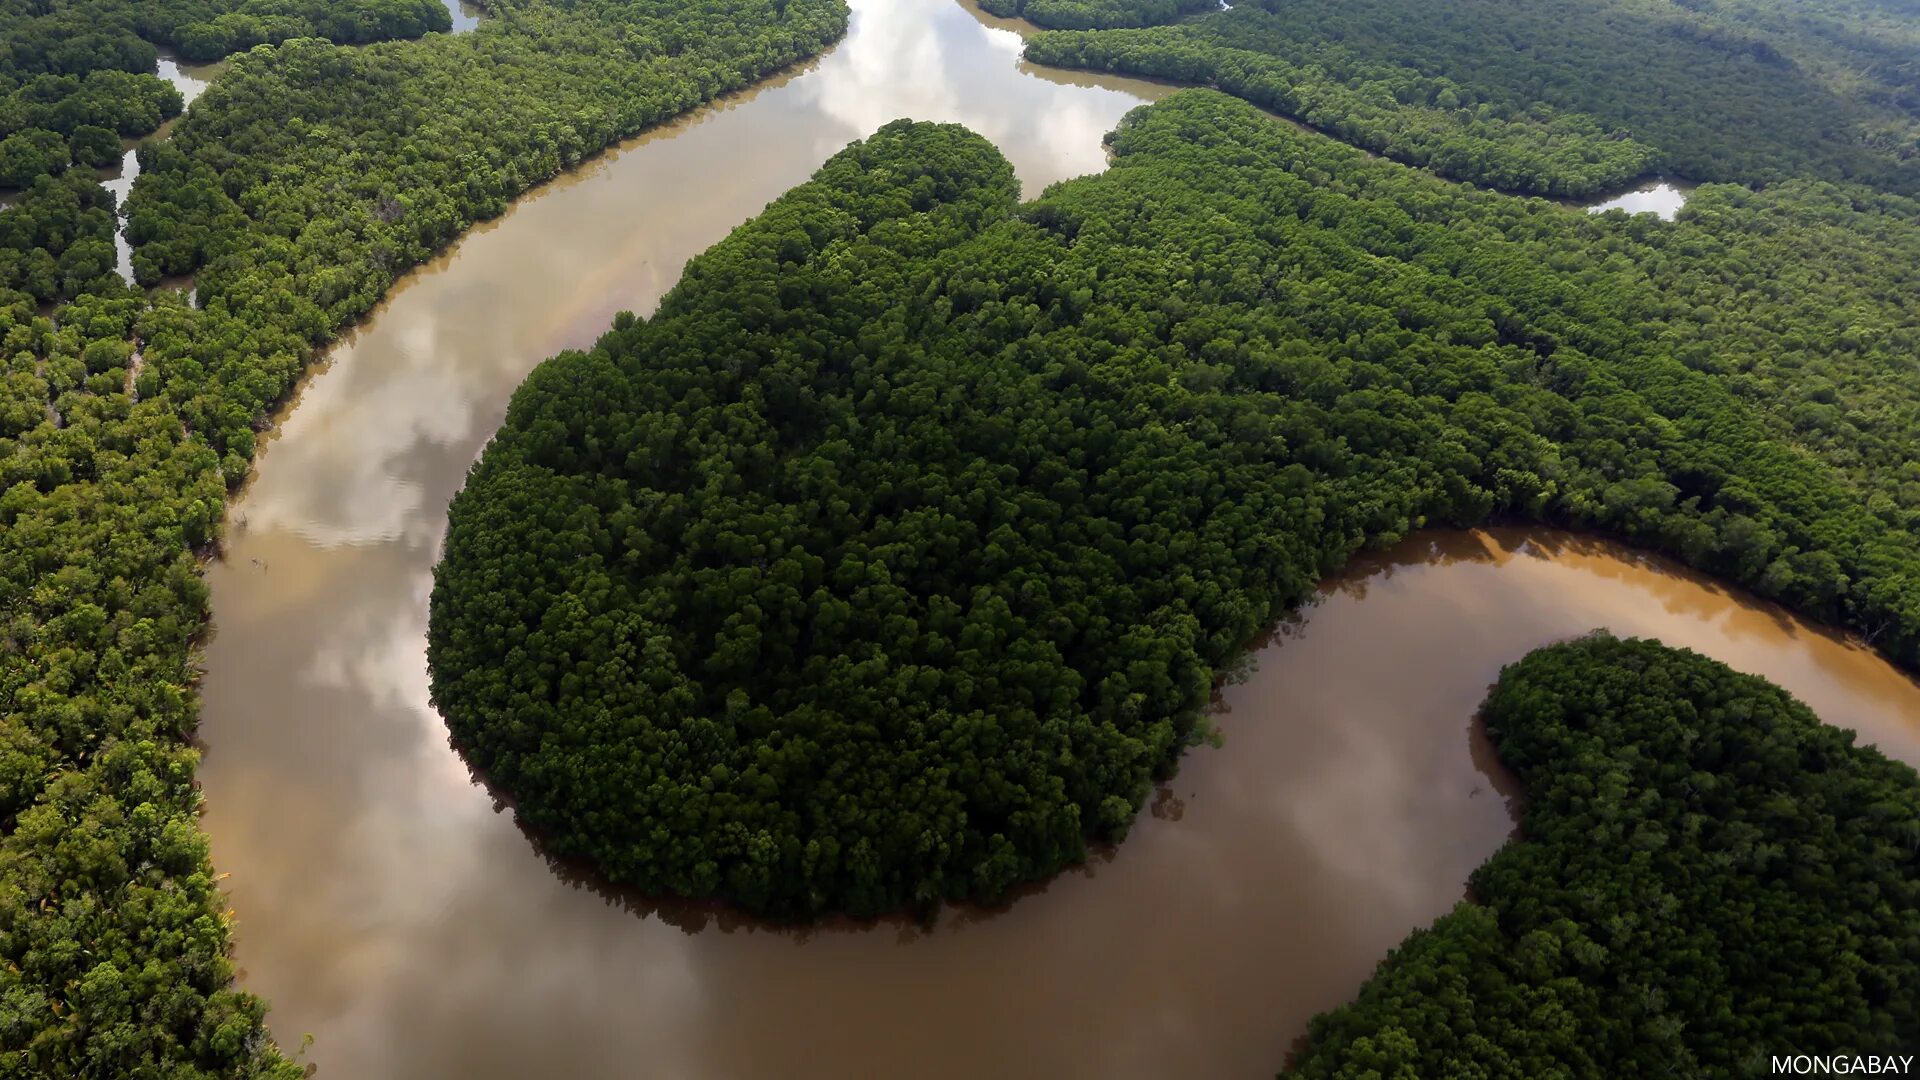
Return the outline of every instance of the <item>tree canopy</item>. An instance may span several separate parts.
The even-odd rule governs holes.
[[[844,30],[847,11],[837,0],[494,0],[482,31],[347,48],[306,35],[239,55],[167,142],[145,144],[129,230],[145,275],[198,271],[196,307],[176,288],[130,288],[114,271],[115,200],[82,169],[36,171],[0,217],[0,1076],[298,1077],[265,1036],[263,1002],[233,988],[229,918],[198,827],[190,734],[198,705],[192,644],[207,622],[207,593],[196,563],[218,545],[225,495],[245,477],[263,420],[319,346],[366,313],[395,277],[530,186],[618,139],[821,50]],[[22,99],[47,105],[28,149],[118,144],[118,113],[76,110],[94,85],[129,115],[154,105],[153,41],[174,41],[171,22],[302,11],[342,19],[355,4],[64,4],[0,4],[0,52],[22,76],[16,93],[0,105],[0,124],[15,122]]]
[[[1447,183],[1282,124],[1223,94],[1189,90],[1132,113],[1113,139],[1113,167],[1016,206],[1006,164],[988,144],[936,125],[889,125],[694,262],[651,320],[624,319],[592,351],[556,357],[530,377],[452,510],[428,643],[435,698],[458,741],[560,853],[593,859],[616,880],[785,915],[923,907],[943,898],[993,899],[1082,857],[1086,840],[1123,836],[1153,778],[1171,771],[1221,668],[1354,551],[1429,524],[1525,518],[1605,530],[1671,553],[1827,619],[1859,625],[1909,664],[1920,656],[1915,507],[1903,467],[1865,464],[1854,442],[1811,454],[1790,434],[1793,417],[1741,399],[1733,378],[1687,360],[1759,346],[1793,322],[1797,298],[1742,293],[1705,320],[1669,284],[1726,280],[1712,244],[1792,224],[1840,196],[1824,184],[1710,191],[1714,212],[1675,224],[1577,211]],[[1914,319],[1868,272],[1854,286],[1831,282],[1891,327]],[[1883,195],[1875,225],[1912,243],[1917,207]]]
[[[1073,30],[1035,35],[1025,52],[1035,62],[1209,84],[1386,156],[1498,189],[1576,198],[1620,187],[1642,173],[1665,172],[1699,181],[1756,182],[1806,176],[1855,181],[1910,195],[1920,192],[1920,26],[1877,5],[1836,0],[1816,6],[1725,0],[1469,0],[1436,5],[1416,0],[1246,0],[1224,11],[1144,30],[1145,20],[1082,24],[1036,21]]]
[[[1772,1054],[1911,1054],[1920,1039],[1920,776],[1818,718],[1778,687],[1691,652],[1601,635],[1536,651],[1503,672],[1483,711],[1498,754],[1524,785],[1519,836],[1473,873],[1471,899],[1394,949],[1353,1002],[1315,1019],[1305,1051],[1282,1076],[1294,1080],[1468,1076],[1525,1080],[1675,1075],[1766,1075]]]
[[[1424,525],[1517,517],[1603,530],[1680,556],[1920,662],[1920,467],[1912,462],[1920,212],[1911,196],[1911,22],[1888,5],[1700,0],[1638,24],[1614,1],[1564,17],[1594,60],[1539,47],[1429,70],[1411,46],[1451,31],[1414,11],[1323,12],[1348,45],[1310,40],[1277,5],[1138,30],[1192,12],[1184,2],[1033,0],[1018,10],[1045,23],[1134,29],[1034,39],[1039,49],[1170,48],[1221,68],[1185,74],[1259,102],[1256,84],[1327,95],[1319,124],[1389,156],[1508,187],[1571,194],[1637,168],[1742,182],[1700,188],[1676,223],[1578,212],[1449,183],[1285,126],[1218,92],[1189,91],[1133,116],[1114,138],[1115,168],[1019,205],[1008,165],[980,139],[946,126],[889,126],[694,264],[662,310],[536,372],[457,505],[434,599],[434,690],[456,734],[560,846],[629,881],[775,912],[870,911],[1001,894],[1124,832],[1150,779],[1171,769],[1220,666],[1353,551]],[[232,989],[227,919],[195,821],[193,643],[208,613],[195,558],[216,549],[226,493],[246,475],[265,416],[320,347],[368,312],[397,276],[521,193],[612,142],[821,50],[847,25],[839,0],[495,0],[475,33],[443,35],[444,7],[414,0],[0,0],[0,167],[20,186],[0,219],[0,1075],[292,1076],[264,1035],[262,1002]],[[244,49],[167,142],[147,144],[128,210],[139,289],[114,275],[114,200],[83,169],[180,109],[154,72],[159,44],[197,57]],[[1643,47],[1652,71],[1687,108],[1622,100],[1620,59]],[[1762,68],[1817,102],[1808,109],[1752,82]],[[1460,16],[1497,35],[1503,8],[1468,5]],[[1559,33],[1560,2],[1513,29]],[[161,282],[192,273],[196,302]]]
[[[414,37],[451,28],[449,12],[440,0],[0,0],[0,188],[26,188],[41,174],[59,174],[70,162],[93,166],[119,160],[118,144],[109,153],[94,128],[129,138],[149,134],[183,109],[180,92],[154,75],[161,44],[191,60],[211,60],[258,45],[314,36],[345,44]]]
[[[190,60],[207,61],[260,44],[276,44],[295,37],[323,37],[344,45],[411,37],[451,28],[451,15],[440,0],[0,0],[0,85],[17,85],[44,74],[81,76],[95,71],[153,72],[159,46],[173,49]]]

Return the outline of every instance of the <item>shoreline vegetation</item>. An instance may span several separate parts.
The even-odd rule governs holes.
[[[624,880],[770,912],[875,911],[994,895],[1079,859],[1089,837],[1117,839],[1189,739],[1213,671],[1354,552],[1421,527],[1509,516],[1597,530],[1660,551],[1859,634],[1909,669],[1920,665],[1920,416],[1912,405],[1920,239],[1910,22],[1828,0],[1812,15],[1702,0],[1652,19],[1649,0],[1529,8],[1476,0],[1452,29],[1407,0],[1248,2],[1214,15],[1190,0],[989,0],[1056,29],[1028,40],[1031,60],[1215,84],[1441,174],[1565,196],[1655,170],[1705,181],[1677,224],[1584,214],[1452,184],[1275,123],[1228,94],[1192,89],[1134,113],[1114,136],[1114,169],[1024,203],[994,148],[952,126],[891,124],[697,260],[651,321],[623,316],[601,343],[536,370],[454,508],[432,624],[434,694],[456,736],[555,842]],[[2,0],[0,181],[25,189],[0,219],[0,843],[0,1074],[299,1076],[265,1035],[263,1001],[232,987],[228,921],[194,815],[195,644],[208,612],[195,554],[210,551],[269,414],[321,348],[374,307],[397,277],[530,189],[616,141],[823,51],[847,28],[841,0],[493,0],[476,31],[378,43],[447,27],[445,6],[424,0],[72,3],[45,17],[23,0]],[[1358,1001],[1321,1022],[1301,1069],[1389,1066],[1475,1055],[1559,1014],[1618,1018],[1640,991],[1633,1047],[1551,1032],[1591,1064],[1642,1051],[1673,1065],[1676,1029],[1752,971],[1704,972],[1691,1000],[1647,997],[1642,973],[1553,922],[1506,948],[1509,916],[1457,912],[1389,959]],[[1583,717],[1632,744],[1659,711],[1807,717],[1768,687],[1685,659],[1587,643],[1516,666],[1529,708],[1553,699],[1556,674],[1670,673],[1629,715]],[[1884,1036],[1913,998],[1912,859],[1893,844],[1860,868],[1907,919],[1854,952],[1888,970],[1780,1006],[1798,1024],[1828,996],[1849,1011],[1795,1049]],[[193,273],[199,301],[127,287],[113,272],[114,204],[74,163],[179,113],[178,94],[152,75],[154,43],[234,61],[165,144],[146,143],[126,213],[141,285]],[[1456,940],[1533,966],[1473,965],[1451,1007],[1504,1010],[1511,986],[1553,1007],[1458,1048],[1402,996]],[[1913,780],[1799,730],[1829,761],[1794,796],[1868,808],[1866,828],[1907,828]],[[1816,888],[1782,895],[1851,929],[1872,922]],[[1499,24],[1568,31],[1569,51],[1511,48]],[[1664,106],[1621,97],[1618,63],[1673,90]],[[1526,906],[1542,886],[1517,873],[1484,899]],[[1568,963],[1608,973],[1607,995],[1578,996]],[[1540,849],[1521,845],[1482,868],[1488,883]],[[1607,901],[1640,904],[1664,885],[1656,872]],[[1474,60],[1490,45],[1523,58],[1516,66]],[[1800,840],[1824,859],[1838,833]],[[660,827],[631,828],[636,798]]]
[[[489,0],[490,17],[476,32],[346,48],[305,36],[321,25],[272,20],[259,34],[245,19],[343,7],[254,0],[220,15],[204,3],[190,9],[232,33],[233,61],[164,144],[147,142],[127,212],[140,283],[193,272],[199,306],[171,291],[133,289],[113,274],[113,199],[85,175],[41,176],[0,219],[0,335],[7,344],[0,410],[0,694],[8,706],[0,734],[0,1075],[300,1076],[265,1034],[265,1002],[233,987],[229,918],[194,817],[195,642],[208,616],[197,560],[217,546],[227,493],[248,475],[257,433],[317,352],[371,309],[396,278],[522,193],[612,143],[820,53],[844,33],[848,11],[840,0],[581,0]],[[12,56],[42,55],[104,75],[18,74],[27,95],[119,78],[172,90],[153,76],[153,40],[182,45],[162,16],[185,18],[186,8],[95,0],[38,20],[7,11]],[[165,103],[136,126],[149,131],[170,113]],[[91,19],[85,33],[59,20]]]
[[[889,124],[693,262],[651,320],[623,316],[591,351],[561,354],[530,376],[452,510],[428,636],[434,699],[472,762],[503,788],[554,849],[646,891],[721,899],[773,917],[876,913],[993,897],[1080,860],[1088,842],[1122,838],[1152,780],[1172,770],[1214,678],[1248,640],[1356,552],[1430,524],[1468,526],[1501,516],[1597,530],[1682,559],[1833,621],[1916,564],[1906,511],[1876,520],[1863,485],[1902,482],[1903,472],[1849,474],[1858,446],[1823,458],[1790,441],[1717,372],[1687,363],[1779,330],[1783,308],[1703,324],[1673,293],[1724,276],[1719,244],[1837,200],[1829,184],[1710,188],[1706,214],[1678,225],[1601,216],[1460,186],[1287,126],[1222,93],[1189,89],[1133,112],[1114,135],[1111,167],[1018,204],[1005,161],[982,139],[944,125]],[[1879,646],[1911,663],[1920,622],[1881,626]],[[1902,243],[1912,243],[1916,206],[1886,195]]]
[[[1588,198],[1619,189],[1637,177],[1661,172],[1697,182],[1759,184],[1799,177],[1855,182],[1906,195],[1920,194],[1920,71],[1891,54],[1920,47],[1920,25],[1873,20],[1871,8],[1828,2],[1797,19],[1760,6],[1697,0],[1680,6],[1652,0],[1474,0],[1441,8],[1408,0],[1250,0],[1176,21],[1135,0],[1033,0],[1025,17],[1048,30],[1027,39],[1026,59],[1051,66],[1155,78],[1220,89],[1385,157],[1498,190],[1560,198]]]
[[[1771,1056],[1785,1051],[1886,1056],[1920,1041],[1920,775],[1820,719],[1776,685],[1688,651],[1598,634],[1535,651],[1503,670],[1482,712],[1497,753],[1523,786],[1519,834],[1471,875],[1472,898],[1395,947],[1353,1001],[1318,1017],[1283,1077],[1310,1080],[1346,1077],[1765,1075]]]

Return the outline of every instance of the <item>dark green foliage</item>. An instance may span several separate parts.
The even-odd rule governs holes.
[[[1123,833],[1148,777],[1170,767],[1216,668],[1349,552],[1425,523],[1527,515],[1617,532],[1863,631],[1907,663],[1920,656],[1912,391],[1914,203],[1828,183],[1704,189],[1678,225],[1579,214],[1447,186],[1284,129],[1215,96],[1195,93],[1143,114],[1119,136],[1117,170],[1016,208],[1005,162],[953,129],[893,128],[701,261],[659,316],[541,370],[462,502],[448,554],[477,568],[458,596],[436,594],[436,687],[475,703],[451,722],[565,843],[630,879],[779,910],[877,909],[1001,891],[1078,857],[1086,837]],[[259,1001],[231,990],[226,924],[194,821],[191,642],[207,611],[193,556],[217,543],[224,494],[249,468],[258,421],[321,343],[366,312],[397,275],[511,198],[622,136],[813,53],[845,29],[836,0],[495,0],[480,31],[346,51],[314,40],[241,56],[168,145],[148,145],[131,210],[141,279],[196,272],[200,309],[169,289],[145,296],[112,276],[112,200],[85,176],[35,174],[0,227],[0,1075],[293,1076],[264,1037]],[[37,127],[102,151],[98,130],[137,136],[177,109],[153,78],[156,41],[202,56],[301,34],[360,42],[443,26],[444,10],[412,0],[0,0],[0,135]],[[1912,70],[1901,20],[1825,0],[1791,11],[1699,4],[1700,26],[1751,19],[1802,72],[1861,109],[1834,114],[1870,161],[1909,152]],[[1489,162],[1546,135],[1539,184],[1581,183],[1649,150],[1590,119],[1478,88],[1473,124]],[[1026,14],[1061,26],[1164,21],[1187,4],[1033,2]],[[1832,176],[1849,157],[1817,137],[1795,161]],[[1353,74],[1401,79],[1400,62],[1361,49]],[[475,629],[493,618],[509,648],[493,673]],[[630,810],[654,798],[645,836]]]
[[[174,87],[153,75],[104,70],[83,75],[40,75],[22,85],[0,103],[0,133],[29,128],[43,128],[70,135],[83,126],[98,126],[128,137],[146,134],[182,110],[182,97]]]
[[[1007,17],[1021,17],[1041,26],[1059,29],[1097,29],[1150,26],[1172,22],[1184,16],[1217,9],[1220,0],[980,0],[980,7],[991,14]]]
[[[31,185],[37,178],[47,175],[57,175],[65,171],[70,162],[68,143],[58,133],[31,127],[0,139],[0,188],[23,188]]]
[[[1750,182],[1804,176],[1856,180],[1907,194],[1920,193],[1920,92],[1911,89],[1912,69],[1889,65],[1869,39],[1833,32],[1867,17],[1857,10],[1819,30],[1797,23],[1772,4],[1696,12],[1658,0],[1467,0],[1442,4],[1412,0],[1248,0],[1228,10],[1165,28],[1037,35],[1026,52],[1036,62],[1208,83],[1387,156],[1491,187],[1558,196],[1587,196],[1656,169],[1699,180]],[[1908,20],[1891,37],[1920,53],[1920,34]]]
[[[449,12],[439,0],[0,0],[0,138],[33,127],[69,135],[82,126],[104,127],[126,137],[145,135],[182,110],[180,92],[154,75],[158,56],[154,43],[170,45],[191,60],[213,60],[232,52],[297,37],[322,37],[343,43],[410,37],[451,27]]]
[[[1474,900],[1411,936],[1385,960],[1354,1002],[1314,1020],[1307,1050],[1283,1076],[1297,1078],[1393,1077],[1588,1078],[1767,1075],[1771,1054],[1912,1054],[1920,1035],[1920,776],[1818,719],[1780,688],[1690,652],[1601,636],[1536,651],[1504,671],[1485,708],[1485,719],[1499,754],[1525,786],[1520,835],[1473,874]]]
[[[705,0],[700,3],[497,0],[486,32],[350,50],[313,40],[243,57],[199,103],[173,143],[146,143],[133,224],[143,263],[201,270],[198,309],[170,288],[143,294],[114,276],[113,198],[80,170],[37,178],[0,217],[0,1077],[299,1077],[266,1038],[260,1001],[233,989],[224,906],[195,823],[194,753],[186,743],[198,706],[190,647],[208,612],[195,557],[217,543],[226,491],[246,474],[262,412],[285,393],[315,348],[364,313],[397,274],[524,189],[622,135],[818,51],[845,27],[846,10],[835,0]],[[185,13],[215,19],[235,5],[33,4],[63,28],[55,35],[0,0],[0,54],[89,84],[120,85],[131,110],[156,80],[144,75],[101,81],[105,60],[151,71],[153,53],[116,37],[115,12],[164,41],[151,19]],[[373,8],[336,3],[298,8],[335,15]],[[301,139],[286,138],[289,115],[306,117]],[[702,44],[692,31],[710,24],[728,28]]]
[[[441,0],[0,0],[0,87],[14,87],[43,74],[81,76],[102,71],[153,73],[157,58],[156,44],[171,47],[190,60],[205,61],[261,44],[275,44],[292,37],[324,37],[342,44],[411,37],[451,28],[451,17]]]
[[[1747,292],[1706,319],[1648,279],[1724,280],[1710,249],[1750,233],[1824,228],[1821,215],[1855,213],[1904,247],[1919,228],[1913,203],[1885,196],[1872,216],[1835,205],[1822,185],[1730,195],[1701,224],[1604,217],[1450,184],[1283,125],[1221,94],[1190,90],[1132,114],[1114,139],[1115,165],[1016,209],[999,156],[940,127],[899,126],[852,150],[689,267],[658,313],[537,371],[453,508],[429,634],[435,697],[457,738],[562,853],[593,858],[617,880],[784,914],[923,906],[941,897],[991,898],[1080,857],[1080,838],[1123,834],[1154,775],[1171,770],[1218,670],[1351,553],[1425,525],[1518,516],[1605,530],[1671,552],[1820,616],[1878,631],[1881,646],[1908,663],[1920,658],[1915,507],[1895,504],[1883,473],[1851,473],[1792,444],[1782,418],[1742,404],[1721,374],[1691,369],[1681,356],[1765,347],[1797,301]],[[1910,328],[1915,314],[1837,261],[1833,283],[1882,325]]]
[[[0,216],[0,296],[10,304],[19,301],[42,303],[67,299],[85,292],[119,292],[120,282],[113,274],[113,197],[93,181],[72,175],[57,179],[43,174],[17,201],[17,205]],[[0,314],[0,326],[10,330],[25,318],[10,320]],[[15,350],[23,346],[0,343],[0,348]],[[105,271],[95,269],[104,252]]]
[[[168,38],[188,60],[207,61],[263,44],[278,44],[294,37],[321,37],[342,45],[421,36],[426,32],[451,30],[451,14],[440,0],[298,0],[222,0],[176,3]]]
[[[82,124],[69,135],[69,146],[74,164],[95,167],[106,166],[118,163],[123,153],[120,138],[113,131],[103,127]]]
[[[93,71],[116,70],[131,73],[154,71],[157,59],[156,47],[136,30],[141,9],[156,9],[165,5],[124,0],[0,0],[0,86],[11,89],[42,74],[81,76]]]

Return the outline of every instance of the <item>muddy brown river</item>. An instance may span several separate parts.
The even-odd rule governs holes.
[[[1015,163],[1028,190],[1103,167],[1102,133],[1161,86],[1037,71],[1019,63],[1017,33],[950,0],[857,0],[850,37],[816,65],[632,142],[524,200],[413,276],[305,384],[231,517],[227,558],[210,568],[217,630],[205,653],[205,823],[235,908],[242,985],[267,997],[274,1037],[332,1078],[1254,1077],[1272,1075],[1312,1014],[1347,999],[1389,947],[1457,902],[1467,874],[1510,833],[1509,788],[1469,719],[1500,667],[1535,646],[1600,626],[1692,647],[1785,684],[1828,717],[1908,761],[1920,760],[1920,689],[1867,652],[1741,595],[1613,546],[1544,531],[1425,535],[1358,564],[1260,653],[1255,671],[1224,694],[1221,747],[1195,750],[1120,850],[1000,910],[951,909],[931,928],[892,923],[781,930],[606,894],[551,866],[471,777],[426,699],[425,606],[446,505],[528,369],[560,348],[588,344],[619,309],[648,312],[685,263],[850,141],[899,116],[963,122],[993,139]]]

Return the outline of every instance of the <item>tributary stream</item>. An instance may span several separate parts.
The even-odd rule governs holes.
[[[1613,546],[1553,533],[1426,534],[1357,565],[1259,653],[1253,675],[1223,694],[1222,747],[1196,749],[1119,850],[999,910],[950,909],[932,928],[894,922],[785,930],[607,894],[550,865],[469,773],[427,700],[425,605],[447,505],[527,370],[555,350],[590,343],[621,308],[648,313],[685,263],[854,139],[899,116],[963,122],[997,142],[1029,190],[1104,167],[1101,135],[1159,85],[1035,70],[1018,62],[1018,34],[952,0],[857,0],[850,36],[819,63],[636,140],[531,195],[402,283],[368,323],[337,346],[287,410],[230,522],[227,556],[209,569],[217,628],[204,657],[205,824],[236,913],[241,985],[268,998],[273,1035],[331,1077],[594,1078],[1260,1077],[1273,1074],[1312,1014],[1347,999],[1391,946],[1459,901],[1467,874],[1510,834],[1510,789],[1470,720],[1499,668],[1535,646],[1600,626],[1692,647],[1783,683],[1832,720],[1908,760],[1920,760],[1920,689],[1868,653],[1733,592]]]

